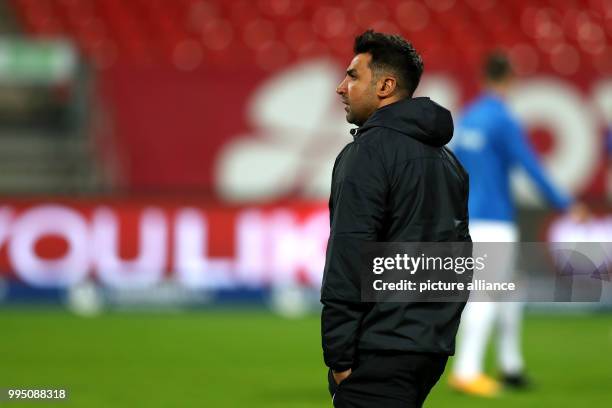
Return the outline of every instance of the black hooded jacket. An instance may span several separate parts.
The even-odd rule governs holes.
[[[428,98],[402,99],[379,109],[358,129],[351,132],[355,138],[339,154],[333,167],[331,197],[329,202],[331,227],[321,294],[322,310],[322,338],[325,363],[338,372],[352,367],[357,349],[402,351],[453,354],[455,337],[464,303],[401,303],[393,302],[366,303],[361,301],[360,276],[354,265],[363,241],[390,242],[469,242],[468,219],[468,175],[454,156],[445,146],[452,138],[453,124],[450,112]]]

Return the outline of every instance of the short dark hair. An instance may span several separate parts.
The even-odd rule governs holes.
[[[509,59],[506,54],[502,51],[497,50],[489,54],[485,59],[483,67],[483,74],[486,80],[493,82],[500,82],[510,77],[513,73],[512,67]]]
[[[407,92],[411,97],[419,83],[424,67],[423,60],[411,43],[400,36],[376,32],[372,30],[368,30],[356,37],[353,50],[355,55],[363,53],[369,53],[372,57],[370,64],[370,69],[377,73],[386,70],[392,71],[397,77],[397,85],[399,89]]]

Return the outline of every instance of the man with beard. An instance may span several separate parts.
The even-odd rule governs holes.
[[[365,242],[471,242],[468,227],[468,177],[456,158],[445,146],[452,138],[453,124],[450,112],[428,98],[413,96],[423,70],[422,59],[410,43],[399,36],[367,31],[355,39],[354,57],[336,91],[345,105],[347,121],[358,126],[352,133],[354,140],[341,151],[334,164],[330,202],[330,232],[322,288],[322,341],[326,365],[330,368],[328,376],[330,393],[335,407],[420,407],[444,370],[449,355],[453,355],[455,337],[464,302],[362,302],[358,262],[360,247]]]

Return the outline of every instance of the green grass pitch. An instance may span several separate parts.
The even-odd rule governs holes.
[[[66,387],[69,391],[69,400],[64,402],[18,402],[0,401],[0,406],[27,407],[208,407],[283,408],[332,407],[326,389],[326,372],[321,359],[318,316],[294,320],[286,320],[262,311],[229,311],[170,313],[111,313],[93,318],[81,318],[59,310],[0,310],[0,388]],[[425,407],[612,407],[612,314],[562,316],[528,315],[525,324],[525,350],[530,372],[538,387],[527,393],[506,393],[495,401],[479,399],[458,395],[449,390],[444,377],[434,389]]]

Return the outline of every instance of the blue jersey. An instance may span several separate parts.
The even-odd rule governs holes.
[[[547,200],[557,209],[566,209],[571,203],[570,199],[555,188],[545,175],[535,153],[528,143],[524,132],[518,121],[514,119],[502,100],[493,94],[484,94],[466,109],[458,125],[453,139],[452,148],[470,176],[469,209],[470,219],[507,221],[514,221],[515,211],[510,189],[510,173],[514,166],[519,165],[525,169]]]

